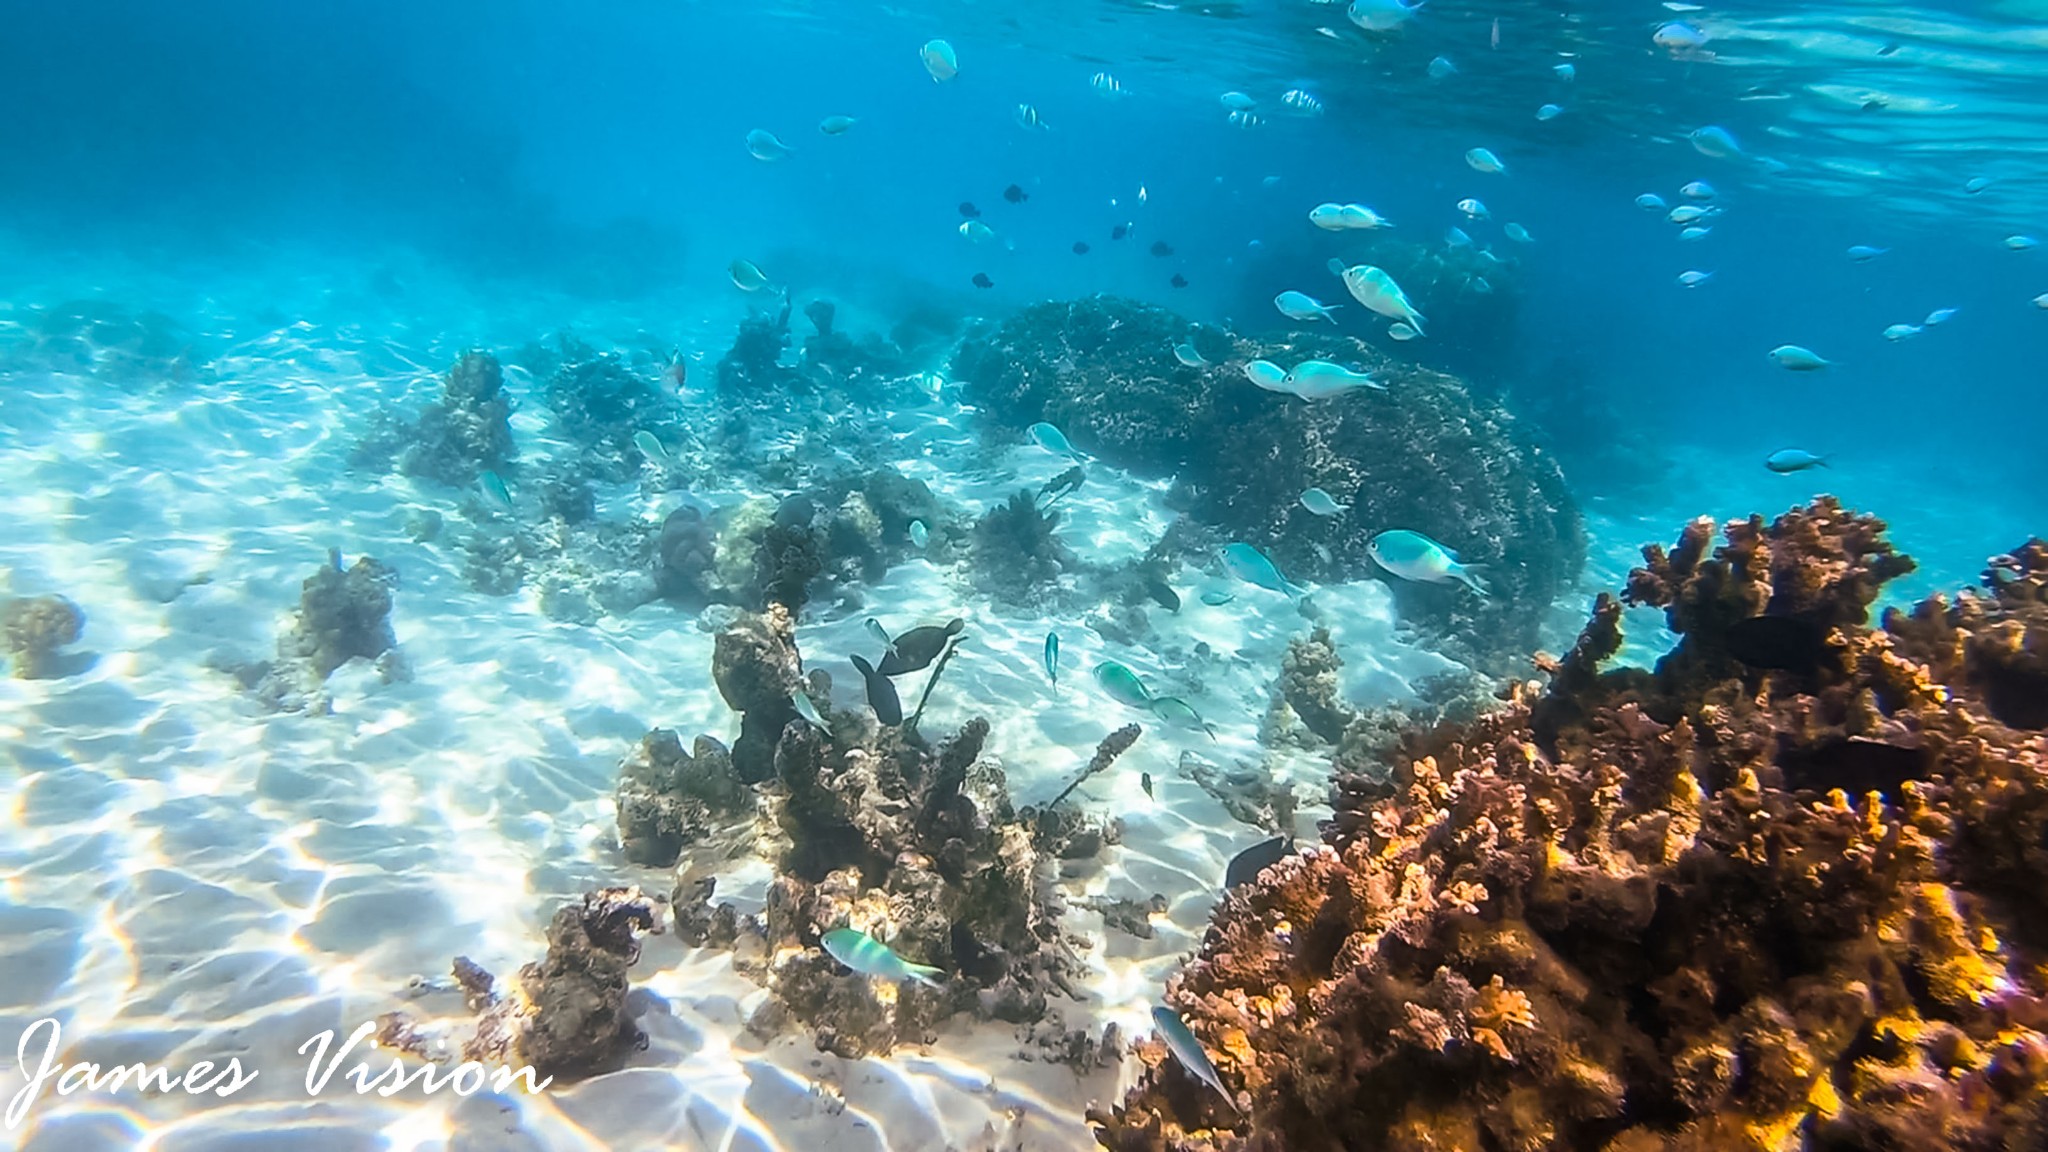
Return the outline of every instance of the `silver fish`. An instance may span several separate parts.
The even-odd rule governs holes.
[[[1155,1006],[1152,1011],[1155,1027],[1175,1057],[1189,1073],[1213,1089],[1229,1103],[1234,1112],[1238,1110],[1238,1104],[1222,1083],[1219,1074],[1200,1043],[1189,1030],[1177,1012],[1165,1006]]]

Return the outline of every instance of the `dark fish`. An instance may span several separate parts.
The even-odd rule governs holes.
[[[963,217],[969,219],[979,218],[983,213],[971,202],[961,202],[958,207],[959,214]]]
[[[1169,257],[1174,254],[1174,249],[1164,241],[1154,241],[1149,250],[1152,256],[1162,258]]]
[[[1740,620],[1726,632],[1727,651],[1738,660],[1754,668],[1809,674],[1817,671],[1830,654],[1827,638],[1829,629],[1811,620],[1800,617],[1764,615]]]
[[[986,289],[994,287],[993,281],[984,273],[977,272],[971,282],[978,288]]]
[[[1141,772],[1141,786],[1148,798],[1154,798],[1153,786],[1153,782],[1152,778],[1148,772]]]
[[[1189,286],[1189,282],[1183,274],[1176,273],[1170,280],[1171,286],[1177,289]]]
[[[1129,234],[1130,228],[1130,224],[1118,224],[1113,227],[1111,231],[1111,239],[1120,241],[1125,238]]]
[[[1018,185],[1013,183],[1004,190],[1003,197],[1006,201],[1012,204],[1021,203],[1029,199],[1028,194]]]
[[[926,625],[911,629],[896,636],[894,649],[883,657],[878,673],[883,676],[894,676],[921,670],[927,667],[940,655],[949,639],[964,629],[964,619],[954,618],[943,626]]]
[[[1157,603],[1176,613],[1181,609],[1181,599],[1167,581],[1157,576],[1146,579],[1145,591],[1148,596]]]
[[[1263,870],[1286,857],[1292,851],[1292,842],[1290,837],[1276,837],[1258,843],[1236,854],[1227,865],[1224,886],[1226,891],[1256,880]]]
[[[849,659],[865,679],[867,699],[879,722],[886,726],[894,726],[902,723],[903,715],[900,700],[892,682],[881,672],[872,666],[862,657],[856,654]]]
[[[1089,246],[1086,242],[1077,240],[1072,247],[1073,253],[1077,255],[1086,255],[1090,250]]]
[[[1895,41],[1891,41],[1880,47],[1877,51],[1878,56],[1890,56],[1898,52],[1902,46],[1900,42]]]

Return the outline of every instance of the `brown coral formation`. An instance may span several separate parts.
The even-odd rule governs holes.
[[[630,864],[657,867],[673,867],[684,847],[705,839],[753,809],[753,794],[739,781],[729,752],[716,740],[701,734],[690,751],[685,751],[675,731],[657,728],[646,735],[624,762],[614,800],[623,851]]]
[[[60,649],[78,641],[82,635],[85,621],[83,611],[62,595],[8,599],[0,602],[0,646],[4,646],[13,676],[20,679],[51,679],[64,675],[64,662]]]
[[[1574,652],[1544,663],[1550,686],[1518,685],[1503,711],[1403,738],[1390,782],[1340,777],[1327,845],[1231,895],[1169,997],[1211,1054],[1241,1115],[1166,1061],[1117,1108],[1096,1114],[1102,1144],[1117,1149],[1656,1151],[2048,1148],[2048,952],[2037,901],[2048,884],[2048,750],[2027,680],[2048,630],[2046,554],[2037,542],[1996,564],[1986,593],[1932,599],[1873,628],[1865,620],[1883,582],[1911,566],[1884,541],[1882,523],[1824,499],[1775,521],[1733,522],[1712,554],[1711,524],[1694,524],[1671,553],[1654,547],[1628,583],[1631,600],[1665,608],[1682,641],[1654,672],[1598,669],[1620,644],[1620,602],[1604,595]]]
[[[455,974],[472,1010],[484,1009],[475,1034],[463,1047],[462,1058],[492,1064],[526,1064],[544,1076],[589,1076],[616,1068],[641,1035],[627,1016],[628,969],[639,959],[639,934],[661,930],[657,908],[635,888],[607,888],[586,893],[582,900],[559,908],[547,931],[549,946],[543,960],[522,966],[507,996],[496,997],[491,975],[463,957],[455,961]]]

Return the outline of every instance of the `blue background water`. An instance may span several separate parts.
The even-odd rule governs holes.
[[[1321,265],[1339,243],[1304,220],[1321,200],[1368,202],[1418,239],[1440,236],[1461,196],[1482,196],[1496,219],[1468,230],[1499,248],[1498,224],[1518,220],[1538,237],[1518,275],[1523,298],[1476,381],[1543,415],[1586,498],[1665,485],[1674,505],[1713,492],[1717,514],[1779,509],[1816,485],[1761,475],[1760,456],[1787,443],[1838,454],[1827,484],[1935,507],[1976,552],[1952,558],[1957,572],[2041,525],[2048,500],[2019,478],[2048,425],[2039,369],[2048,316],[2028,301],[2048,288],[2048,252],[2008,252],[2001,237],[2048,227],[2042,166],[2041,23],[2022,6],[1947,14],[1876,6],[1717,8],[1693,17],[1715,34],[1711,58],[1675,59],[1650,44],[1662,6],[1600,2],[1565,13],[1434,0],[1398,35],[1366,37],[1333,5],[1265,3],[1167,9],[1109,4],[770,7],[661,3],[63,5],[18,10],[0,47],[0,204],[22,250],[58,263],[116,250],[229,292],[240,268],[279,257],[370,268],[403,252],[494,292],[561,289],[592,299],[727,300],[726,262],[747,256],[802,292],[832,295],[884,318],[920,303],[993,315],[1038,298],[1116,291],[1250,329],[1282,323],[1265,302],[1282,287],[1345,298]],[[1727,213],[1698,244],[1631,200],[1711,179]],[[1704,123],[1722,123],[1783,171],[1698,155],[1682,134]],[[939,86],[919,66],[917,45],[935,35],[958,47],[961,77]],[[1838,361],[1828,373],[1790,375],[1763,354],[1790,341]],[[1229,88],[1255,93],[1267,123],[1247,132],[1228,125],[1216,96]],[[1014,247],[967,245],[954,231],[965,199]],[[1963,309],[1951,324],[1894,345],[1879,333],[1942,306]],[[753,160],[740,142],[761,126],[798,149],[781,164]],[[1319,119],[1284,116],[1278,94],[1300,85],[1328,105]],[[1461,158],[1481,144],[1507,159],[1509,175],[1478,175]],[[1398,353],[1459,368],[1460,349],[1422,341]],[[1131,95],[1110,103],[1087,84],[1097,69],[1114,73]],[[1012,118],[1027,100],[1053,130],[1028,134]],[[814,127],[828,113],[862,121],[837,139]],[[1423,71],[1441,53],[1461,74],[1434,84]],[[401,305],[431,325],[436,301],[416,293]],[[1893,249],[1868,265],[1843,256],[1857,243]],[[1716,273],[1696,291],[1672,283],[1688,267]],[[1786,100],[1738,100],[1758,85],[1792,93]],[[1547,124],[1532,115],[1547,100],[1569,109]],[[1961,190],[1977,174],[1997,180],[1982,197]],[[1550,68],[1570,58],[1579,78],[1561,84]],[[1002,201],[1012,181],[1031,194],[1023,206]],[[1138,229],[1120,245],[1107,230],[1127,219]]]

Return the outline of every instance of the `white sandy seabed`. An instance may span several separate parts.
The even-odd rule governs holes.
[[[620,759],[649,726],[732,739],[738,725],[710,681],[712,635],[660,603],[586,628],[547,620],[529,592],[498,598],[468,588],[454,542],[465,494],[346,468],[365,413],[384,402],[425,403],[464,342],[336,321],[346,302],[308,285],[287,285],[257,319],[200,304],[197,325],[219,347],[210,384],[142,385],[15,363],[0,392],[0,594],[66,594],[85,609],[90,669],[60,681],[1,680],[0,1088],[11,1100],[28,1083],[14,1038],[45,1016],[62,1022],[61,1063],[185,1065],[237,1058],[258,1077],[232,1096],[43,1090],[6,1138],[29,1148],[1057,1149],[1093,1147],[1080,1112],[1121,1092],[1137,1062],[1089,1076],[1029,1059],[1013,1026],[957,1023],[932,1047],[854,1063],[819,1053],[802,1034],[762,1045],[741,1027],[765,992],[731,971],[725,954],[651,937],[633,974],[646,1047],[621,1071],[534,1095],[359,1095],[343,1073],[309,1096],[302,1043],[416,1005],[405,986],[465,953],[504,978],[544,951],[543,926],[555,907],[598,885],[632,882],[665,893],[669,875],[622,864],[610,796]],[[848,653],[874,648],[860,621],[871,611],[895,628],[964,615],[971,640],[947,671],[924,727],[937,734],[984,713],[1017,801],[1047,800],[1132,713],[1098,693],[1086,671],[1103,658],[1130,663],[1156,691],[1184,693],[1216,727],[1217,739],[1152,723],[1135,749],[1078,795],[1125,821],[1123,845],[1063,879],[1072,930],[1091,939],[1086,1002],[1060,1004],[1064,1026],[1141,1033],[1166,977],[1199,940],[1229,856],[1268,834],[1237,822],[1177,768],[1183,749],[1221,766],[1272,764],[1304,797],[1297,832],[1312,839],[1323,766],[1307,756],[1264,756],[1257,733],[1287,641],[1310,626],[1289,598],[1246,586],[1220,608],[1198,599],[1220,577],[1183,570],[1180,613],[1151,612],[1157,635],[1142,650],[1106,644],[1084,619],[1037,619],[996,611],[955,572],[920,560],[894,567],[857,613],[800,627],[807,663],[833,671],[843,707],[859,704]],[[413,679],[388,685],[359,663],[335,672],[332,716],[268,715],[206,660],[221,649],[266,659],[327,549],[377,556],[401,573],[393,621]],[[1027,444],[989,456],[949,398],[893,418],[904,470],[969,516],[1068,463]],[[1352,698],[1385,701],[1448,662],[1397,641],[1382,585],[1321,588],[1314,609],[1343,644]],[[1140,554],[1169,525],[1161,486],[1097,467],[1065,508],[1061,537],[1078,553],[1104,563]],[[527,459],[549,453],[555,433],[529,379],[515,371],[515,434]],[[1092,900],[1167,897],[1151,940],[1106,930]],[[660,518],[672,507],[625,488],[600,494],[601,515]],[[25,348],[37,316],[26,305],[0,317],[0,348]],[[436,543],[415,543],[405,521],[420,508],[446,513],[451,529]],[[720,897],[759,898],[768,870],[758,864],[721,883]],[[1062,685],[1051,687],[1039,663],[1047,630],[1063,638]],[[707,322],[700,382],[724,343]],[[501,354],[554,326],[544,321],[497,343]],[[691,496],[723,505],[751,493],[698,491]]]
[[[43,1090],[2,1138],[31,1149],[1079,1149],[1093,1147],[1081,1110],[1119,1095],[1137,1062],[1081,1078],[1065,1067],[1022,1059],[1016,1028],[956,1022],[934,1046],[854,1063],[819,1053],[803,1034],[761,1044],[741,1026],[766,993],[730,970],[725,954],[650,937],[634,974],[637,1017],[650,1042],[622,1071],[540,1093],[360,1095],[341,1074],[311,1096],[301,1044],[416,1005],[404,989],[465,953],[504,978],[543,952],[547,916],[588,888],[622,882],[665,893],[669,877],[621,863],[610,796],[620,759],[649,726],[732,738],[738,726],[710,683],[711,634],[661,603],[586,628],[547,620],[530,593],[495,598],[467,587],[453,542],[415,543],[407,515],[432,508],[459,525],[463,494],[348,471],[345,456],[378,403],[425,403],[464,343],[510,349],[556,326],[573,307],[541,300],[523,317],[474,304],[460,336],[363,325],[391,304],[308,279],[256,286],[265,306],[238,312],[139,273],[122,302],[142,307],[173,297],[217,348],[213,384],[139,387],[41,367],[0,377],[0,594],[67,594],[86,610],[90,670],[60,681],[0,680],[0,1089],[11,1103],[27,1082],[13,1039],[42,1017],[61,1021],[63,1063],[240,1061],[258,1077],[231,1097]],[[1158,726],[1081,797],[1125,821],[1123,845],[1065,879],[1071,930],[1092,940],[1086,1003],[1059,1005],[1065,1026],[1141,1033],[1166,977],[1199,940],[1229,856],[1267,834],[1234,820],[1176,767],[1186,748],[1218,765],[1272,765],[1304,798],[1296,833],[1313,839],[1325,767],[1313,757],[1261,751],[1256,736],[1287,641],[1312,626],[1289,598],[1240,585],[1229,605],[1200,603],[1220,577],[1184,569],[1180,613],[1151,612],[1156,634],[1142,650],[1105,643],[1084,619],[1033,619],[996,611],[955,573],[920,560],[896,566],[866,600],[894,629],[964,615],[971,638],[937,692],[927,730],[938,734],[981,712],[1019,803],[1047,799],[1130,714],[1095,690],[1085,671],[1104,658],[1130,663],[1157,691],[1187,694],[1219,737]],[[336,672],[332,716],[267,715],[205,658],[222,648],[265,658],[328,548],[379,557],[402,574],[393,623],[414,678],[387,686],[359,665]],[[970,515],[1066,464],[1032,446],[982,453],[952,401],[894,417],[903,470]],[[1316,589],[1310,612],[1334,631],[1353,703],[1387,703],[1449,662],[1398,639],[1385,586],[1369,582]],[[1097,466],[1065,508],[1062,539],[1098,562],[1137,555],[1168,527],[1162,487]],[[807,662],[833,671],[845,707],[859,684],[844,656],[872,648],[857,613],[800,627]],[[1682,519],[1595,512],[1595,532],[1624,533],[1597,549],[1588,581],[1611,585],[1638,539],[1670,539]],[[1106,929],[1087,901],[1166,896],[1149,941]],[[529,380],[515,372],[515,431],[526,458],[547,454],[555,436]],[[603,495],[602,514],[660,519],[670,507],[625,489]],[[0,314],[0,352],[23,346],[36,316],[24,305]],[[697,324],[702,382],[731,328],[729,316]],[[758,864],[721,884],[721,897],[759,898],[768,871]],[[1062,635],[1063,685],[1049,686],[1038,657],[1048,629]],[[1770,510],[1802,498],[1758,493]],[[693,493],[726,504],[749,492]]]

